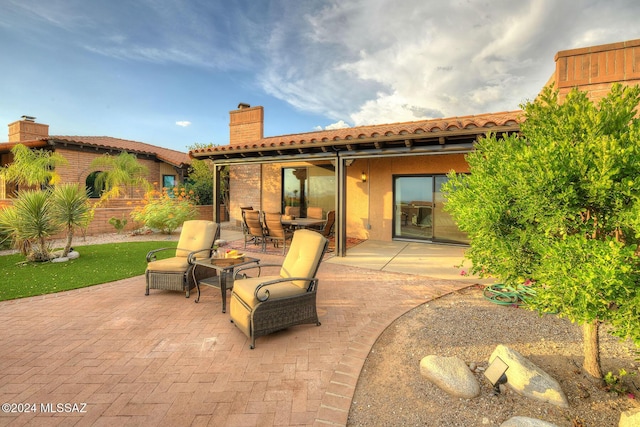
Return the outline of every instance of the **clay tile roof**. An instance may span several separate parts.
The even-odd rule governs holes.
[[[486,133],[492,131],[493,127],[518,128],[523,119],[523,114],[521,110],[459,117],[432,119],[410,122],[374,125],[319,131],[297,134],[276,136],[263,138],[251,144],[247,143],[208,147],[192,151],[188,154],[192,157],[223,157],[231,151],[241,152],[246,154],[255,152],[265,149],[275,150],[295,148],[307,148],[312,145],[345,144],[358,143],[364,140],[391,139],[395,137],[399,139],[406,138],[427,137],[431,134],[438,133],[444,136],[467,133],[471,131],[478,133]]]
[[[156,146],[140,142],[104,136],[49,136],[49,140],[55,143],[68,143],[76,145],[85,145],[107,149],[113,149],[125,151],[135,154],[141,154],[152,155],[163,161],[172,165],[180,167],[191,163],[191,159],[187,153]]]
[[[48,137],[30,141],[10,142],[0,143],[0,152],[7,152],[13,148],[16,144],[22,144],[32,148],[41,148],[58,144],[64,145],[65,144],[101,148],[107,150],[126,151],[135,154],[140,154],[154,157],[162,161],[177,167],[185,167],[191,163],[191,159],[187,153],[135,141],[103,136],[50,136]]]

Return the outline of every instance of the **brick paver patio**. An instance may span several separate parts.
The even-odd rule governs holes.
[[[67,426],[195,426],[346,425],[351,401],[363,363],[376,339],[391,322],[409,310],[433,298],[470,285],[463,282],[364,269],[324,262],[319,271],[318,307],[322,326],[302,325],[256,340],[256,349],[250,351],[247,339],[221,311],[219,290],[205,287],[199,304],[176,292],[152,291],[150,296],[144,297],[144,277],[140,276],[76,291],[0,303],[0,403],[16,403],[15,409],[26,410],[19,405],[28,404],[36,412],[14,413],[0,412],[0,425]],[[268,262],[280,262],[282,257],[258,256]],[[69,409],[83,412],[64,412]]]

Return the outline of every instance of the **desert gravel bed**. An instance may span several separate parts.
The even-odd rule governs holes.
[[[363,367],[349,413],[349,426],[427,426],[446,427],[497,426],[513,416],[524,416],[541,419],[561,427],[598,427],[617,426],[621,412],[639,405],[637,400],[608,391],[581,370],[582,356],[581,327],[552,315],[540,316],[525,309],[495,305],[483,298],[480,287],[472,287],[419,306],[395,321],[378,339]],[[499,343],[515,349],[556,379],[568,397],[570,408],[566,409],[522,397],[509,390],[496,396],[492,394],[493,389],[482,373],[475,374],[481,385],[481,395],[474,399],[454,398],[444,393],[421,376],[419,365],[422,358],[428,355],[456,356],[468,363],[474,362],[481,367],[487,367],[489,357]],[[603,370],[618,373],[621,368],[636,374],[627,376],[629,391],[638,395],[640,383],[638,355],[633,344],[603,333],[601,337],[601,353]]]

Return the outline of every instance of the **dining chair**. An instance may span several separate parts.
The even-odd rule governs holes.
[[[276,248],[281,241],[283,250],[282,254],[285,255],[286,251],[286,241],[292,239],[293,233],[285,228],[281,222],[281,217],[280,213],[269,213],[265,212],[263,218],[263,223],[266,229],[266,239],[273,241]]]
[[[244,247],[246,250],[247,242],[252,241],[256,245],[260,244],[262,252],[265,252],[266,248],[266,235],[262,220],[260,211],[256,210],[246,210],[242,212],[247,229],[246,233],[244,236]]]

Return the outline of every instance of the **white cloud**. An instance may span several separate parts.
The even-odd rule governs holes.
[[[331,130],[347,128],[351,127],[349,124],[342,120],[338,120],[340,121],[331,124],[324,127],[320,126],[315,126],[315,130],[319,131],[326,130]]]
[[[264,90],[299,109],[359,125],[465,115],[518,109],[520,104],[535,97],[555,70],[554,56],[557,51],[596,44],[615,42],[638,38],[635,20],[640,14],[640,3],[635,0],[581,0],[576,3],[541,0],[514,2],[507,0],[473,0],[444,2],[437,0],[404,1],[386,0],[333,0],[322,3],[322,7],[302,13],[295,18],[286,15],[273,31],[265,50],[265,69],[259,78]]]
[[[177,121],[174,123],[178,126],[183,127],[187,127],[191,125],[192,123],[189,121]]]

